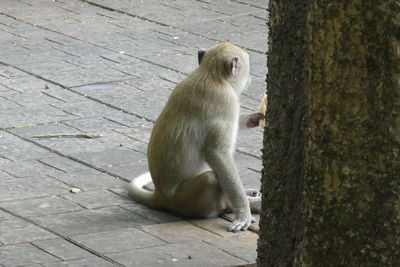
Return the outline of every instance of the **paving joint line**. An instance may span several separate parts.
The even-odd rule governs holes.
[[[236,151],[245,155],[248,156],[255,158],[255,159],[262,160],[262,157],[260,156],[255,155],[240,149],[236,148]]]
[[[118,129],[112,129],[111,131],[115,132],[124,136],[135,141],[137,141],[145,144],[148,145],[148,142],[146,142],[142,140],[138,139],[128,135],[125,133],[118,131]]]
[[[261,175],[262,170],[260,169],[261,170],[257,170],[253,168],[250,167],[248,168],[247,169],[255,172]]]
[[[23,217],[17,214],[2,207],[0,207],[0,210],[31,224],[32,224],[57,236],[76,246],[77,246],[92,254],[101,258],[109,262],[118,266],[125,266],[104,255],[77,242],[71,238],[67,236],[65,236],[52,230],[33,221],[28,218]]]
[[[65,103],[69,103],[68,102],[62,99],[52,95],[44,91],[41,91],[41,93],[49,97]]]
[[[264,10],[268,10],[268,8],[264,8],[264,7],[253,4],[240,1],[236,0],[230,0],[233,2],[242,4],[257,8]]]
[[[62,258],[55,254],[50,252],[51,251],[47,251],[33,242],[37,241],[35,240],[28,243],[30,244],[38,249],[39,249],[39,250],[51,255],[52,256],[60,260],[60,262],[63,262],[64,260]],[[22,244],[24,243],[26,242],[22,242]],[[37,240],[40,241],[42,240]]]
[[[42,159],[38,159],[37,161],[41,164],[53,169],[54,169],[63,173],[67,173],[68,172],[64,170],[55,166],[53,166],[47,163],[42,161]]]
[[[219,248],[210,242],[206,240],[202,240],[200,241],[215,248],[216,249],[218,249],[233,257],[243,261],[248,262],[245,264],[251,264],[248,260],[241,258],[238,256],[224,249]],[[238,265],[240,266],[236,266],[239,267],[243,265]]]
[[[122,112],[133,116],[139,119],[142,119],[152,123],[155,123],[155,121],[151,119],[145,117],[139,114],[131,112],[127,110],[116,106],[99,99],[95,98],[80,92],[67,87],[65,89],[75,93],[84,97],[91,100],[109,107]]]
[[[67,122],[72,120],[73,121],[81,119],[81,117],[63,109],[54,104],[49,104],[49,106],[50,106],[59,110],[60,110],[65,113],[72,116],[77,117],[76,119],[66,120],[56,121],[52,123],[62,123]],[[42,123],[42,125],[45,124],[47,123]],[[83,132],[80,130],[79,130],[79,131]],[[35,126],[37,126],[36,124]]]

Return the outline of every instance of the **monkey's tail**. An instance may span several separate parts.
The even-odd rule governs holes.
[[[132,179],[128,186],[128,190],[129,196],[139,203],[147,206],[154,209],[161,209],[161,206],[159,202],[155,196],[155,193],[152,191],[148,191],[142,187],[151,182],[152,182],[151,174],[148,172],[137,177]]]

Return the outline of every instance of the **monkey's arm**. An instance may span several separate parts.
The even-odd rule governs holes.
[[[247,229],[250,225],[252,219],[249,202],[245,194],[238,172],[234,163],[232,154],[228,150],[226,151],[215,149],[208,152],[206,156],[206,161],[216,174],[219,183],[223,191],[232,207],[233,211],[235,214],[235,221],[229,226],[228,230],[234,232]]]
[[[265,118],[264,114],[260,113],[252,113],[250,114],[246,114],[240,115],[239,120],[239,127],[240,129],[249,128],[253,128],[258,126],[260,121],[260,120],[265,119]]]

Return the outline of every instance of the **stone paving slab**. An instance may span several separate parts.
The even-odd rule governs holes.
[[[90,169],[88,170],[84,170],[73,172],[63,173],[55,175],[48,175],[51,177],[70,186],[71,187],[78,188],[84,191],[96,190],[103,189],[112,189],[118,187],[126,187],[126,182],[121,181],[121,180],[96,170]]]
[[[0,207],[1,207],[13,213],[26,218],[46,215],[78,211],[83,208],[73,202],[58,196],[53,195],[48,197],[32,198],[24,200],[20,200],[7,202],[1,202]]]
[[[0,247],[0,266],[216,266],[236,266],[255,262],[257,234],[249,231],[234,234],[226,231],[229,222],[221,218],[196,220],[150,209],[131,200],[127,193],[127,181],[147,170],[147,147],[152,127],[175,85],[186,77],[197,65],[197,49],[210,47],[220,41],[228,40],[249,50],[251,62],[252,85],[241,97],[242,113],[256,112],[265,90],[265,65],[267,7],[268,1],[260,0],[187,1],[183,0],[150,1],[130,0],[1,0],[0,5]],[[239,131],[237,151],[235,158],[245,188],[260,188],[262,133],[261,129]],[[75,194],[69,192],[72,187],[82,190]],[[82,138],[86,134],[94,138]],[[252,228],[257,230],[257,222]]]
[[[167,243],[154,236],[135,228],[127,228],[122,230],[94,233],[90,234],[73,236],[72,239],[83,245],[84,245],[104,254],[117,252],[141,248],[160,246]]]
[[[202,239],[212,238],[215,237],[215,234],[198,227],[188,222],[184,221],[177,222],[158,224],[143,226],[140,227],[140,229],[168,243],[178,243]]]
[[[11,244],[15,244],[25,242],[30,242],[35,240],[39,240],[48,238],[52,238],[57,237],[51,233],[36,226],[22,220],[18,219],[11,220],[6,220],[0,223],[0,242],[6,245]]]
[[[54,262],[59,261],[59,259],[45,252],[34,246],[29,243],[21,243],[21,244],[2,246],[0,248],[0,264],[7,266],[19,266],[28,265],[36,263],[41,263]]]
[[[131,199],[123,197],[107,190],[98,190],[92,191],[82,192],[78,194],[69,194],[63,195],[64,198],[78,204],[83,207],[87,209],[95,209],[121,205],[126,205],[132,203]]]
[[[55,175],[62,173],[64,173],[60,170],[44,164],[40,160],[31,160],[23,161],[23,165],[19,162],[8,162],[4,164],[0,164],[0,170],[9,174],[14,178],[31,178],[32,176]]]
[[[64,236],[69,236],[114,230],[155,223],[154,222],[138,214],[120,207],[108,207],[95,210],[87,210],[42,216],[31,218],[35,223],[60,234]]]
[[[72,173],[84,171],[88,171],[92,170],[91,168],[72,159],[67,158],[54,155],[52,157],[41,159],[40,158],[40,162],[44,164],[52,167],[56,169],[60,170],[65,173]]]
[[[0,222],[7,220],[14,219],[15,219],[14,217],[7,213],[0,210]]]
[[[91,258],[87,258],[75,260],[69,260],[60,262],[46,263],[45,263],[40,266],[49,267],[65,267],[63,266],[73,267],[90,266],[107,267],[116,266],[116,265],[111,263],[108,261],[98,257],[89,257]]]
[[[0,201],[7,201],[40,197],[50,196],[56,194],[64,193],[68,191],[68,186],[64,184],[59,182],[53,178],[44,176],[45,177],[39,177],[20,179],[14,179],[0,180]]]
[[[184,218],[171,214],[151,209],[143,205],[135,204],[129,204],[131,205],[126,205],[120,206],[126,209],[130,210],[144,217],[156,222],[161,223],[166,223],[173,222],[181,220],[185,219]],[[128,198],[126,187],[122,188],[114,189],[109,189],[112,191],[118,194],[124,195]]]
[[[193,241],[184,243],[170,244],[149,248],[145,248],[128,251],[110,254],[105,255],[126,266],[159,266],[161,265],[168,266],[231,266],[235,265],[246,264],[246,261],[242,260],[223,251],[217,249],[213,246],[200,241]]]
[[[224,251],[229,254],[236,257],[240,258],[248,262],[254,262],[254,260],[257,256],[257,248],[256,243],[259,236],[251,232],[247,231],[239,235],[235,235],[228,237],[221,238],[209,239],[204,242]]]

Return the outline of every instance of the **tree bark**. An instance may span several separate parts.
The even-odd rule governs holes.
[[[258,249],[258,266],[400,266],[400,2],[396,0],[340,0],[336,1],[320,0],[270,0],[268,70],[267,80],[268,100],[268,125],[264,135],[262,191],[263,198]]]

